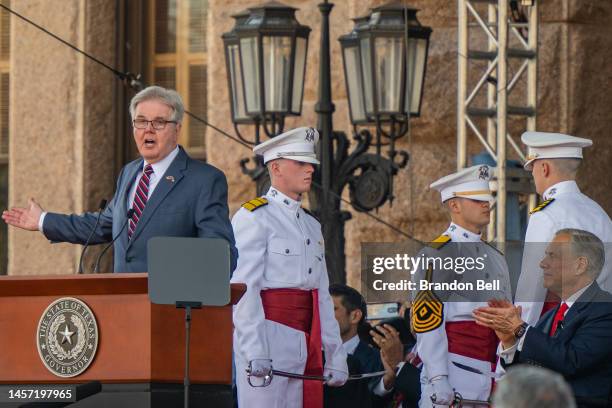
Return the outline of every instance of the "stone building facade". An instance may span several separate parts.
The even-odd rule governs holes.
[[[95,209],[102,197],[111,197],[117,171],[134,153],[130,130],[125,124],[125,100],[131,95],[111,73],[24,22],[13,17],[11,23],[9,193],[9,205],[24,205],[28,197],[33,196],[49,211],[78,212]],[[612,169],[612,91],[612,75],[608,68],[612,62],[612,2],[597,0],[541,0],[540,19],[538,106],[538,130],[565,132],[594,140],[594,147],[585,151],[586,159],[578,179],[583,191],[601,204],[608,213],[612,213],[612,178],[606,176]],[[443,229],[447,220],[440,207],[437,195],[426,188],[431,181],[453,171],[456,166],[457,34],[457,6],[455,0],[410,0],[408,4],[420,9],[419,20],[433,29],[430,46],[421,118],[411,121],[411,135],[401,140],[398,146],[410,152],[411,160],[395,179],[396,198],[392,207],[386,205],[377,215],[419,239],[428,240]],[[129,42],[143,21],[137,5],[146,6],[147,0],[62,0],[55,2],[44,0],[13,0],[12,8],[108,64],[136,72],[146,64]],[[235,22],[230,15],[261,2],[248,0],[209,0],[206,25],[207,107],[206,117],[209,122],[231,133],[226,72],[221,34],[230,30]],[[39,234],[8,229],[8,274],[74,274],[81,247],[64,244],[51,245]],[[336,108],[333,126],[350,134],[347,102],[338,37],[352,30],[352,18],[365,14],[370,7],[382,4],[379,0],[336,0],[331,16],[332,60],[332,92]],[[205,149],[207,161],[223,170],[228,177],[230,212],[234,213],[244,201],[255,196],[254,185],[238,166],[239,158],[252,156],[249,151],[208,128],[206,132]],[[297,19],[311,28],[302,116],[288,120],[287,127],[317,124],[314,106],[317,100],[318,51],[320,17],[316,0],[283,0],[287,4],[298,8]],[[364,241],[397,242],[405,239],[361,213],[353,212],[353,218],[346,223],[347,283],[359,287],[360,242]],[[511,120],[510,128],[516,138],[521,135],[521,124]],[[479,153],[480,147],[474,142],[470,153]],[[138,35],[146,37],[147,30]]]

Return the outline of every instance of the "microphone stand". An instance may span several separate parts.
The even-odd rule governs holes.
[[[105,209],[107,204],[107,199],[102,199],[98,207],[99,209],[95,224],[86,241],[82,250],[79,261],[79,265],[78,274],[83,274],[83,259],[86,252],[89,247],[91,239],[93,236],[99,224],[102,213]]]
[[[114,243],[121,235],[122,233],[125,229],[129,221],[132,217],[134,214],[134,209],[129,209],[127,213],[127,217],[122,226],[122,227],[119,232],[112,240],[103,250],[98,257],[95,264],[94,271],[93,273],[97,273],[99,272],[100,262],[103,256]]]

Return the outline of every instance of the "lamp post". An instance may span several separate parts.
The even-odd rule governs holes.
[[[318,6],[322,17],[319,56],[319,98],[315,107],[318,117],[317,126],[321,137],[318,147],[320,165],[315,174],[315,184],[310,197],[311,208],[321,221],[326,248],[327,266],[331,282],[346,282],[344,224],[352,215],[340,209],[340,198],[345,186],[349,187],[352,208],[365,213],[393,201],[393,176],[408,163],[408,153],[395,150],[395,141],[408,133],[410,116],[419,116],[430,28],[421,26],[416,19],[417,10],[404,7],[399,1],[371,9],[371,14],[354,19],[355,27],[350,33],[340,38],[349,103],[350,114],[356,145],[349,154],[350,142],[345,133],[334,131],[332,117],[335,107],[332,101],[329,20],[333,4],[325,0]],[[263,128],[266,136],[273,137],[283,131],[285,116],[300,115],[303,90],[309,28],[299,24],[295,18],[295,9],[272,1],[233,16],[237,20],[233,30],[223,35],[230,91],[233,123],[240,138],[252,144],[260,143],[259,127]],[[267,173],[260,160],[256,159],[254,168],[247,168],[248,159],[242,159],[242,170],[256,180],[259,194],[265,193],[268,186]],[[255,125],[255,140],[247,140],[239,133],[239,125]],[[375,136],[371,135],[370,128],[375,128]]]

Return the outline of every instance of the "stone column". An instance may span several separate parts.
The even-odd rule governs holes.
[[[115,81],[111,73],[25,22],[12,17],[10,113],[10,206],[25,206],[29,197],[34,197],[49,212],[81,212],[87,210],[95,210],[101,198],[111,198],[114,187],[113,167],[115,138],[112,113],[113,93]],[[22,0],[13,4],[14,9],[67,41],[88,52],[110,65],[114,65],[115,2],[111,0],[63,0],[60,7],[56,2],[41,0]],[[9,274],[69,274],[75,272],[81,247],[68,244],[50,245],[40,233],[9,229]]]

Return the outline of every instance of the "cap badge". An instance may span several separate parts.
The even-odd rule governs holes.
[[[479,172],[479,179],[485,180],[489,179],[489,167],[487,166],[482,166],[478,168]]]
[[[310,142],[314,141],[315,133],[315,132],[314,128],[311,127],[306,129],[306,133],[305,140],[309,142]]]

